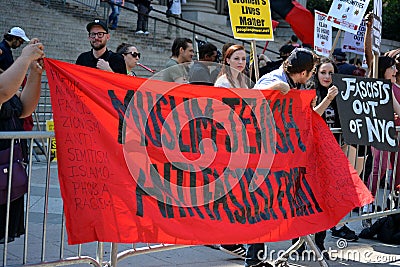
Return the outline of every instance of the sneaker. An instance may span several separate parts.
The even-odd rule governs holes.
[[[272,267],[274,266],[267,262],[259,262],[259,263],[251,265],[245,265],[245,267]]]
[[[136,34],[143,34],[145,33],[141,30],[139,30],[134,33]]]
[[[151,33],[149,31],[145,31],[144,33],[145,35],[149,35]]]
[[[246,253],[246,248],[241,244],[237,244],[233,245],[220,245],[219,249],[227,253],[238,257],[242,259],[245,259]]]
[[[358,240],[358,236],[356,235],[354,231],[351,230],[345,225],[338,230],[337,230],[334,228],[332,228],[332,237],[335,238],[342,238],[347,240],[348,241],[356,241]]]

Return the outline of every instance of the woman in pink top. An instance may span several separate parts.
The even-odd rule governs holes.
[[[400,186],[400,159],[397,160],[397,166],[394,166],[395,160],[395,153],[393,152],[381,151],[375,148],[371,147],[374,159],[373,168],[372,172],[369,177],[368,181],[368,185],[371,190],[371,193],[375,196],[377,191],[378,183],[378,177],[383,178],[387,169],[388,157],[390,154],[390,160],[391,168],[394,170],[393,173],[395,180],[394,186],[395,188]],[[400,79],[395,60],[393,58],[386,56],[380,56],[378,60],[378,78],[391,80],[392,84],[393,94],[399,103],[400,101],[400,88],[398,84],[396,84]],[[398,117],[395,122],[396,126],[400,126],[400,120]]]

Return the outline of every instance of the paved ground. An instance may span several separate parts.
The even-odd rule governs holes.
[[[26,259],[26,264],[34,264],[39,263],[43,260],[48,262],[58,260],[60,256],[61,233],[63,232],[61,226],[62,202],[59,192],[59,187],[57,177],[57,165],[52,162],[50,181],[48,215],[46,227],[43,226],[44,197],[46,181],[46,166],[45,162],[34,163],[33,172],[28,229]],[[204,246],[193,246],[165,251],[145,250],[135,256],[127,257],[119,262],[118,266],[158,267],[177,266],[194,266],[198,267],[215,266],[234,267],[243,265],[243,260],[213,248]],[[338,248],[337,239],[332,238],[329,232],[326,241],[326,248],[330,251],[330,255],[334,260],[328,261],[329,266],[400,266],[400,247],[381,243],[373,240],[365,240],[361,239],[357,242],[350,242],[346,244],[340,244],[341,249]],[[23,249],[24,239],[20,238],[7,245],[7,266],[19,266],[23,264]],[[278,253],[290,246],[290,241],[271,243],[268,247],[268,258],[277,259]],[[308,259],[306,254],[304,260],[289,260],[289,266],[319,266],[319,263],[312,259]],[[79,252],[78,246],[70,246],[64,241],[64,248],[62,258],[77,256]],[[81,249],[81,255],[88,255],[95,258],[96,244],[84,244]],[[106,243],[104,249],[104,260],[110,260],[111,245]],[[360,221],[349,224],[350,228],[358,233],[362,230]],[[119,252],[133,247],[126,245],[119,245]],[[45,246],[42,246],[43,231],[47,232]],[[2,245],[0,259],[3,263],[4,245]],[[72,266],[87,266],[82,264],[75,264]]]

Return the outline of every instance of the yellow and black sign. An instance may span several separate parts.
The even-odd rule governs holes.
[[[229,6],[230,19],[232,28],[233,34],[236,39],[263,40],[274,40],[273,35],[273,30],[271,16],[270,5],[268,0],[228,0]]]
[[[56,142],[55,138],[52,138],[51,143],[50,151],[51,155],[50,154],[51,161],[57,161],[56,152]],[[54,122],[51,118],[51,120],[46,120],[46,131],[54,131]]]

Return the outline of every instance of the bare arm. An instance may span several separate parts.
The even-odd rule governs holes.
[[[20,99],[23,105],[23,109],[22,111],[21,118],[27,117],[32,114],[36,107],[38,103],[40,97],[41,87],[41,79],[43,68],[35,61],[30,64],[30,72],[28,76],[26,84],[21,93]]]
[[[25,47],[22,51],[21,56],[17,58],[15,62],[5,71],[0,75],[0,104],[1,104],[9,100],[18,90],[24,79],[29,66],[34,60],[35,64],[37,60],[44,56],[43,50],[43,46],[40,42],[36,44],[30,44]]]
[[[367,14],[365,18],[366,22],[366,29],[364,39],[364,48],[367,65],[369,70],[371,71],[372,64],[373,60],[372,43],[372,32],[373,16],[373,12],[372,14],[371,12]]]
[[[282,94],[286,94],[288,93],[290,89],[289,85],[285,82],[281,81],[276,81],[267,85],[263,84],[259,84],[254,87],[254,88],[264,90],[277,90],[281,91]]]
[[[400,114],[400,105],[395,96],[393,90],[392,91],[393,107],[394,111],[396,114]]]
[[[335,86],[333,86],[328,89],[328,93],[326,97],[321,101],[321,103],[313,108],[315,112],[317,112],[321,117],[322,115],[338,93],[338,88]]]

